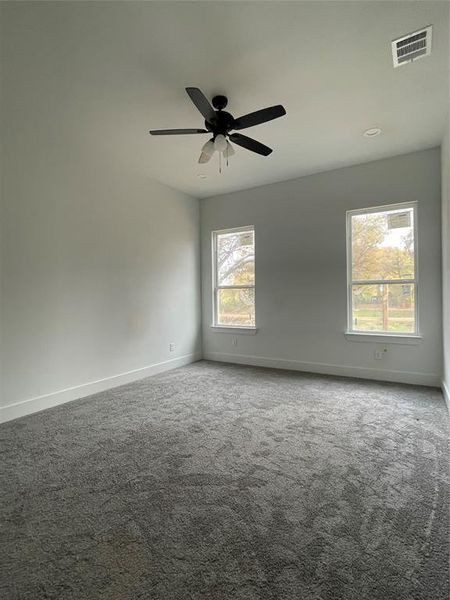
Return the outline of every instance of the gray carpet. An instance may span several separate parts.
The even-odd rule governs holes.
[[[217,600],[449,600],[449,515],[448,426],[445,406],[439,390],[205,362],[201,362],[11,422],[1,426],[2,514],[1,562],[2,599]]]

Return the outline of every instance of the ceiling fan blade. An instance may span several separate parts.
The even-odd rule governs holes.
[[[257,141],[244,135],[237,133],[229,134],[229,138],[235,143],[249,150],[261,155],[266,156],[270,154],[274,150]]]
[[[250,127],[267,122],[285,115],[286,111],[282,105],[277,105],[247,114],[235,120],[233,128],[238,130]]]
[[[167,129],[165,130],[151,130],[149,133],[152,135],[176,135],[193,134],[210,133],[204,129]]]
[[[193,87],[187,87],[186,91],[194,104],[205,119],[209,122],[213,122],[216,117],[215,111],[208,100],[205,96],[200,89]]]
[[[203,151],[200,155],[198,162],[199,164],[203,164],[207,163],[211,159],[211,155],[205,154]]]

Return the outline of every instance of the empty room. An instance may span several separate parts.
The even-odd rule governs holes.
[[[0,1],[0,596],[2,600],[448,600],[450,593],[450,91],[449,82],[450,2],[445,0],[175,1],[35,1]]]

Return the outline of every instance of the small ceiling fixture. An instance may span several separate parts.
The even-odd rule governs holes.
[[[222,155],[228,164],[228,158],[234,155],[235,151],[229,140],[255,153],[266,156],[271,153],[272,149],[253,139],[239,133],[230,133],[234,130],[241,130],[273,120],[286,114],[285,108],[281,104],[253,112],[235,119],[232,115],[224,110],[229,100],[220,94],[212,99],[212,105],[199,88],[189,87],[185,89],[191,100],[205,119],[204,123],[205,129],[185,129],[151,130],[150,135],[206,134],[212,134],[212,138],[203,145],[198,162],[202,164],[207,163],[216,151],[219,156],[220,166]]]
[[[201,179],[205,179],[208,177],[205,174],[201,173],[196,176],[199,176],[197,177]]]
[[[368,138],[372,138],[377,136],[380,135],[381,131],[381,129],[379,128],[370,128],[363,132],[364,137]]]
[[[392,41],[391,44],[394,69],[398,67],[431,54],[432,32],[432,27],[431,25],[424,28]]]

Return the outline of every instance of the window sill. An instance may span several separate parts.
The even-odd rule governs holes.
[[[362,333],[352,332],[345,332],[345,336],[348,341],[357,342],[365,342],[378,343],[391,344],[412,345],[416,345],[420,344],[423,338],[419,335],[403,335],[374,333],[360,332]]]
[[[256,327],[234,326],[228,326],[212,325],[211,330],[215,333],[227,333],[234,334],[255,335],[258,330]]]

